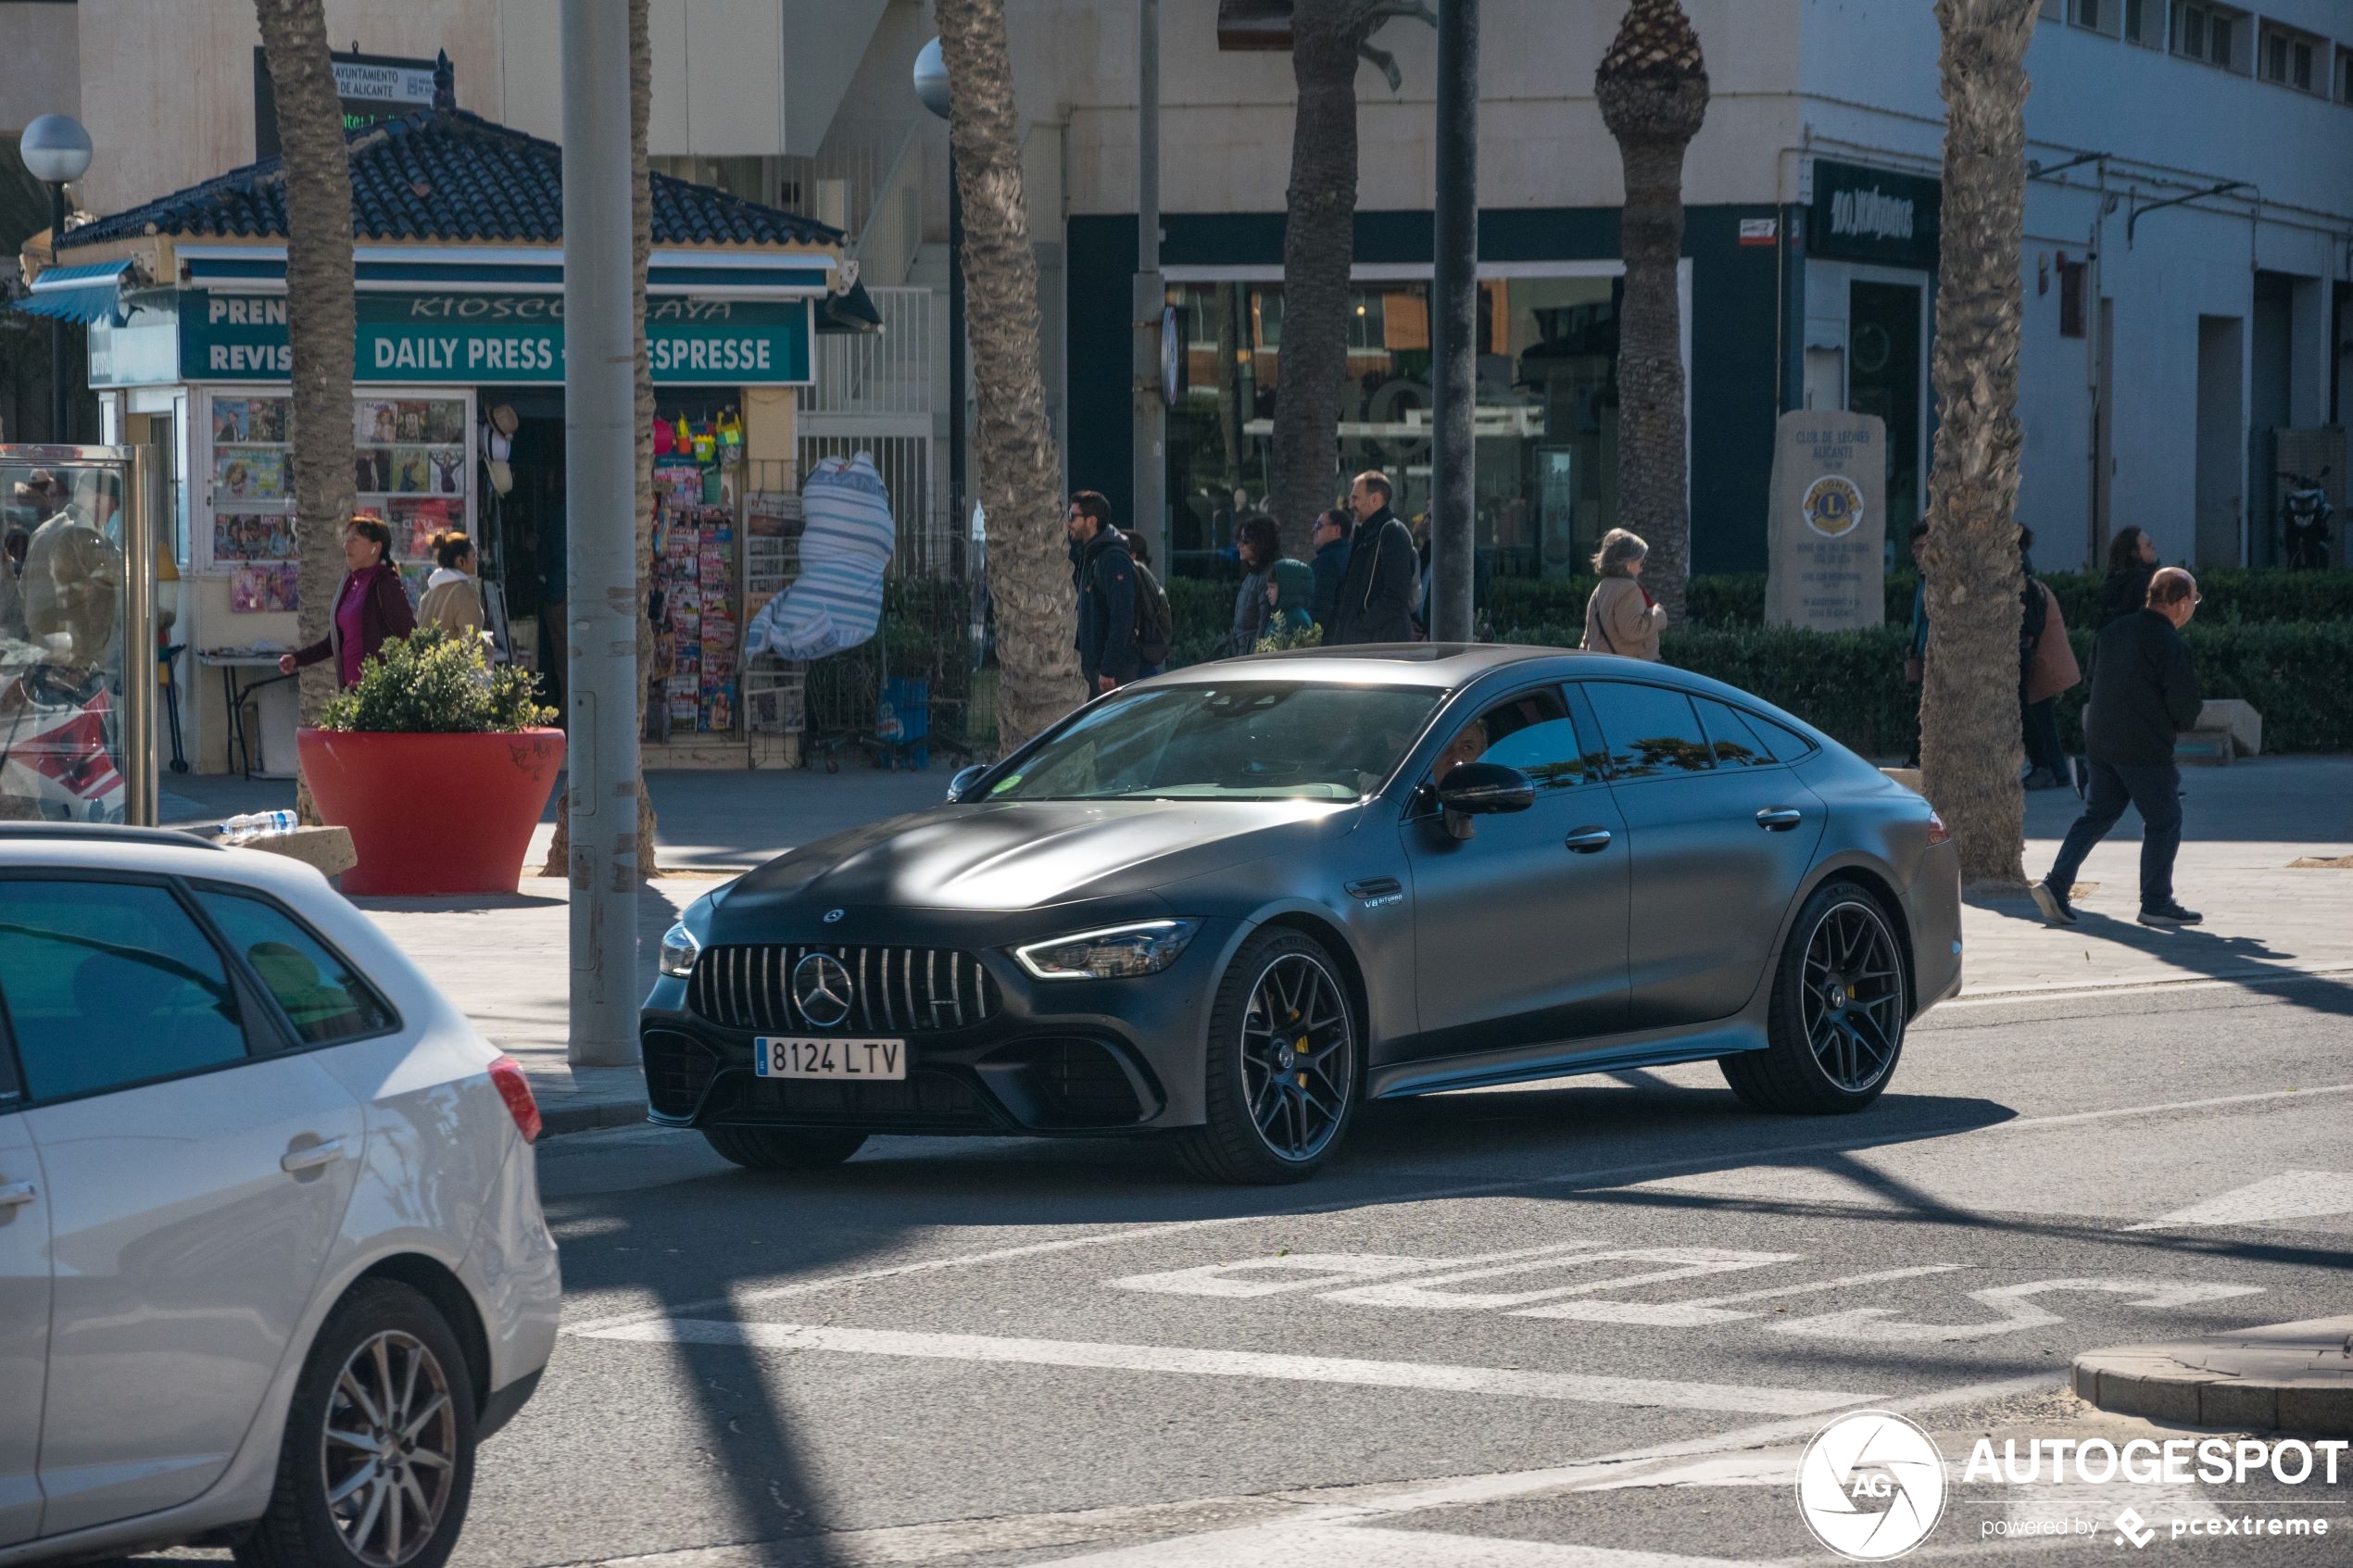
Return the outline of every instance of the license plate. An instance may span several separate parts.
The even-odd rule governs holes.
[[[755,1039],[755,1075],[765,1078],[791,1078],[903,1080],[906,1076],[905,1042],[899,1039],[759,1037]]]

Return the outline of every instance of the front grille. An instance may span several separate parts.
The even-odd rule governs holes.
[[[719,1060],[707,1047],[686,1035],[671,1030],[648,1030],[641,1038],[641,1053],[650,1109],[662,1115],[683,1117],[691,1115],[717,1072]]]
[[[890,1126],[996,1128],[999,1124],[973,1088],[950,1074],[918,1071],[905,1080],[846,1083],[820,1080],[761,1079],[731,1074],[724,1104],[714,1100],[714,1119],[771,1119],[800,1123],[842,1123],[878,1129]]]
[[[994,1054],[990,1062],[1019,1062],[1035,1111],[1045,1124],[1058,1127],[1131,1125],[1145,1115],[1133,1082],[1107,1045],[1087,1038],[1049,1038],[1026,1042]]]
[[[691,1011],[720,1026],[754,1032],[918,1034],[959,1028],[987,1021],[1000,1010],[1002,995],[977,959],[963,951],[925,947],[807,944],[718,946],[705,949],[698,961],[688,988]],[[838,1023],[821,1027],[806,1020],[792,996],[791,976],[801,960],[815,953],[828,953],[844,963],[853,980],[849,1016]]]

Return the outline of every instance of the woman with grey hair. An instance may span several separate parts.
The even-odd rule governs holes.
[[[1604,535],[1592,562],[1601,579],[1588,601],[1581,648],[1652,661],[1659,660],[1659,633],[1667,621],[1667,613],[1639,583],[1648,546],[1641,537],[1625,529],[1613,529]]]

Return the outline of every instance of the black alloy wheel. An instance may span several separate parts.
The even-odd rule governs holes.
[[[1221,984],[1212,1016],[1206,1085],[1206,1123],[1186,1133],[1180,1146],[1189,1167],[1204,1179],[1233,1184],[1265,1184],[1302,1180],[1324,1161],[1339,1144],[1355,1110],[1361,1069],[1359,1028],[1351,994],[1335,961],[1321,945],[1301,932],[1273,927],[1246,942]]]
[[[1900,1058],[1911,996],[1907,959],[1886,911],[1875,897],[1852,882],[1832,881],[1817,889],[1802,909],[1775,972],[1768,1015],[1767,1048],[1718,1059],[1727,1081],[1743,1102],[1759,1110],[1805,1114],[1849,1112],[1869,1105],[1886,1086]]]

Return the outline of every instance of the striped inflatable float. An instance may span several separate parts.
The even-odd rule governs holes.
[[[766,604],[748,628],[743,647],[747,658],[768,654],[796,661],[820,659],[863,643],[875,634],[879,620],[884,572],[895,550],[895,525],[885,487],[870,453],[861,451],[849,459],[835,457],[822,460],[804,483],[805,527],[800,543],[799,577]]]

